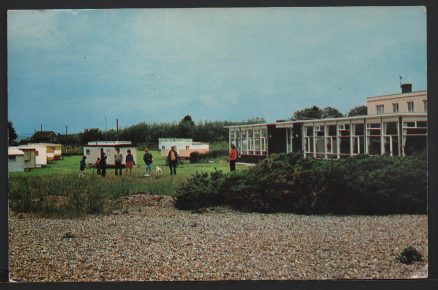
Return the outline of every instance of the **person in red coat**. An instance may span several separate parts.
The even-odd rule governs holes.
[[[228,160],[229,160],[230,164],[230,171],[235,171],[236,168],[237,152],[236,148],[234,144],[231,144],[230,148],[231,148]]]

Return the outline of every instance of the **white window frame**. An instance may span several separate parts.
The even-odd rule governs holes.
[[[382,104],[378,105],[376,105],[376,114],[380,115],[384,114],[384,105]]]
[[[407,112],[411,113],[414,112],[414,101],[407,101]]]

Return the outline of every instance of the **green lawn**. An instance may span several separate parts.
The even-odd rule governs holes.
[[[157,178],[156,176],[145,177],[145,165],[143,161],[143,152],[139,151],[137,155],[138,164],[135,165],[130,176],[116,177],[114,168],[107,168],[107,174],[105,178],[105,183],[112,183],[114,187],[121,186],[128,188],[130,193],[137,192],[147,192],[152,194],[173,195],[179,183],[186,179],[191,175],[197,172],[210,172],[216,170],[229,171],[229,164],[226,159],[226,156],[214,159],[207,163],[200,163],[190,164],[190,160],[182,160],[180,164],[177,168],[177,176],[171,176],[170,171],[165,161],[160,155],[160,151],[150,151],[153,155],[154,161],[152,165],[152,171],[157,165],[162,169],[163,175]],[[15,180],[20,179],[20,176],[36,176],[53,178],[55,175],[61,178],[76,176],[79,174],[79,163],[82,156],[67,156],[60,160],[51,162],[45,167],[34,169],[29,172],[14,173],[10,173],[10,177]],[[99,178],[97,182],[100,182],[101,177],[96,175],[96,170],[91,167],[87,167],[85,173],[85,179],[94,179]],[[241,170],[244,166],[238,165],[237,170]],[[125,174],[124,168],[122,173]]]

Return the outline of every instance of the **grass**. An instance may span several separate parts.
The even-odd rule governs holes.
[[[164,195],[173,195],[179,183],[197,172],[210,172],[216,170],[221,170],[225,172],[229,171],[229,165],[225,156],[214,159],[207,163],[201,163],[191,164],[189,160],[182,160],[177,168],[177,175],[170,176],[170,171],[165,161],[160,155],[160,151],[151,151],[154,161],[152,164],[152,171],[157,166],[161,167],[163,174],[160,178],[153,175],[149,177],[145,177],[145,165],[143,161],[143,151],[137,152],[137,159],[138,163],[132,169],[131,175],[127,176],[123,168],[123,177],[116,177],[114,168],[107,168],[107,173],[105,178],[98,176],[95,169],[91,167],[87,167],[85,171],[85,177],[81,179],[83,184],[90,181],[107,184],[113,186],[108,188],[110,196],[113,188],[121,185],[125,187],[129,193],[142,192]],[[82,156],[67,156],[60,160],[51,162],[45,167],[33,169],[29,172],[11,172],[9,175],[10,185],[10,189],[16,188],[15,183],[19,183],[29,178],[38,177],[33,187],[45,184],[43,176],[50,180],[53,177],[57,179],[56,184],[62,184],[63,182],[68,189],[68,184],[73,184],[69,179],[78,179],[79,169],[79,162]],[[23,186],[28,183],[24,182]],[[78,182],[74,182],[75,186]]]
[[[84,178],[79,178],[79,163],[82,156],[66,156],[60,160],[51,162],[45,167],[34,169],[29,172],[17,172],[9,173],[9,195],[11,209],[21,212],[34,212],[49,215],[77,216],[86,213],[99,213],[104,211],[105,200],[136,193],[147,193],[157,195],[174,195],[180,183],[197,172],[211,172],[216,170],[229,171],[229,164],[224,156],[209,160],[211,162],[191,164],[189,160],[182,160],[177,168],[177,175],[170,175],[170,171],[159,151],[151,151],[153,156],[152,175],[145,178],[145,165],[143,161],[143,151],[138,151],[137,156],[138,163],[132,168],[131,175],[125,175],[124,168],[122,177],[115,176],[115,168],[107,168],[107,173],[105,179],[96,174],[96,168],[86,167]],[[60,207],[53,201],[53,197],[64,197],[68,202]],[[153,175],[156,166],[161,167],[163,175],[159,177]]]

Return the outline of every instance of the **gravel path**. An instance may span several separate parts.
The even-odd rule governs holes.
[[[152,199],[145,196],[124,198],[123,203],[130,204],[125,211],[103,216],[90,216],[80,219],[44,219],[11,215],[9,222],[9,258],[11,279],[18,281],[102,281],[115,280],[119,281],[170,280],[237,280],[324,279],[406,279],[415,277],[427,265],[427,216],[349,216],[345,217],[325,216],[303,216],[291,214],[260,214],[235,212],[224,209],[211,210],[205,213],[193,213],[174,209],[168,199]],[[408,245],[414,246],[424,257],[424,261],[413,265],[403,265],[394,258]],[[68,232],[74,237],[65,237]]]

